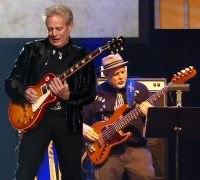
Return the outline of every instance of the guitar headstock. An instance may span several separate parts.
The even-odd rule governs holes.
[[[125,40],[123,36],[118,36],[120,37],[116,37],[112,39],[113,40],[107,42],[107,44],[102,47],[101,48],[102,51],[107,50],[107,49],[111,51],[112,55],[113,54],[119,53],[118,52],[123,50],[124,49],[123,45],[124,47]]]
[[[174,76],[171,81],[172,83],[177,84],[183,84],[187,81],[192,78],[196,75],[196,71],[193,66],[190,66],[188,67],[183,70],[182,70],[176,74],[174,74]]]
[[[123,50],[124,48],[125,40],[123,36],[121,36],[113,38],[110,42],[109,40],[108,43],[107,42],[110,52],[111,50],[112,55],[113,54],[119,53],[118,52]]]

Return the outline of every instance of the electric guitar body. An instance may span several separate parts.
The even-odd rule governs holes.
[[[38,98],[37,102],[33,104],[27,103],[18,103],[10,102],[8,110],[8,114],[9,113],[12,126],[19,130],[23,130],[30,129],[36,127],[43,117],[47,107],[51,104],[53,104],[58,100],[57,96],[54,96],[48,88],[48,84],[52,79],[56,77],[54,74],[49,73],[45,75],[41,81],[35,86],[28,86],[34,89],[37,93],[38,94]]]
[[[92,127],[96,133],[100,135],[99,137],[99,141],[95,142],[97,143],[93,143],[87,142],[85,143],[86,151],[93,163],[97,164],[101,164],[106,160],[112,149],[114,147],[121,144],[127,140],[132,136],[132,133],[130,132],[125,133],[122,131],[116,131],[114,125],[113,127],[113,123],[117,123],[117,120],[120,119],[129,107],[128,105],[124,105],[118,109],[109,120],[105,121],[96,122],[96,123],[92,125]],[[104,133],[104,132],[108,132],[109,133]]]

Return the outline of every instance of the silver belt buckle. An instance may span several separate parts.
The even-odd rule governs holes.
[[[57,104],[52,107],[49,108],[52,110],[61,110],[62,109],[61,104],[59,101]]]

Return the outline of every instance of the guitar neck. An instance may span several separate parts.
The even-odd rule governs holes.
[[[137,107],[135,108],[129,112],[124,116],[120,119],[114,123],[114,127],[116,131],[118,131],[122,130],[127,126],[128,126],[130,122],[135,122],[134,120],[138,118],[142,113],[139,107]],[[152,104],[153,104],[160,98],[165,94],[168,92],[168,85],[166,86],[157,92],[155,93],[146,100],[148,102]]]
[[[100,54],[106,50],[110,50],[112,52],[110,53],[115,53],[119,51],[119,50],[123,50],[124,38],[122,36],[112,39],[112,41],[108,41],[107,44],[98,48],[89,54],[84,58],[75,64],[71,66],[71,67],[57,77],[61,79],[61,81],[62,81],[66,79],[77,71],[90,62],[96,57]]]
[[[96,57],[103,52],[106,48],[107,47],[103,48],[105,47],[100,48],[100,47],[94,51],[81,60],[77,63],[72,66],[60,75],[57,76],[62,80],[62,81],[66,79],[77,71],[90,62]]]

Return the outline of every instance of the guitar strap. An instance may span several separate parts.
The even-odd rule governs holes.
[[[89,171],[89,169],[86,169],[84,166],[84,162],[87,158],[88,156],[86,151],[83,151],[83,153],[81,159],[81,168],[84,172],[88,173]]]
[[[135,81],[133,79],[129,79],[128,78],[126,87],[127,99],[127,104],[131,107],[132,106],[134,101],[135,87]]]

